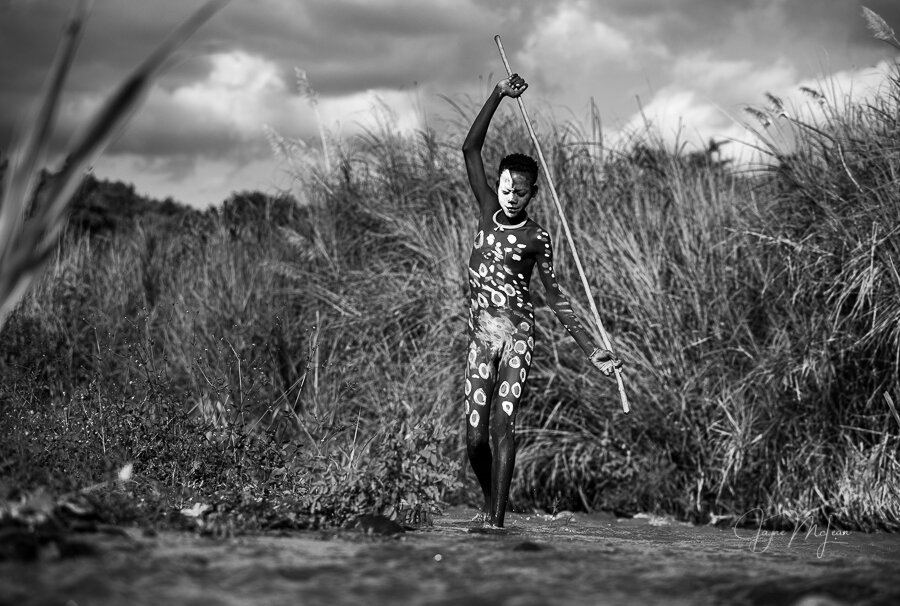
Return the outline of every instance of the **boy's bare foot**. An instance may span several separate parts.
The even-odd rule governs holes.
[[[470,521],[483,524],[487,523],[489,517],[487,512],[481,511],[474,516]]]

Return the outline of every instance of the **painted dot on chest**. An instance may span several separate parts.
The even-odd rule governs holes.
[[[516,236],[511,234],[507,236],[507,241],[512,244],[513,242],[514,244],[517,240]]]

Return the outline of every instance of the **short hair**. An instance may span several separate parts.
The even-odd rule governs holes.
[[[536,185],[538,174],[538,164],[533,158],[525,154],[519,153],[513,153],[504,157],[499,164],[498,173],[498,177],[506,170],[524,173],[531,177],[532,185]]]

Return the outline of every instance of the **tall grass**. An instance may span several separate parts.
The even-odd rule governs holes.
[[[522,424],[525,441],[520,452],[515,500],[545,506],[668,511],[697,521],[759,509],[765,517],[788,521],[815,517],[854,527],[896,527],[896,493],[883,489],[873,494],[874,477],[888,486],[899,470],[891,449],[900,435],[882,395],[897,389],[896,205],[896,83],[893,79],[879,100],[861,105],[836,103],[820,124],[800,124],[797,154],[775,157],[772,171],[736,174],[710,153],[670,153],[645,143],[607,152],[603,163],[592,153],[601,144],[568,127],[548,131],[556,178],[590,274],[589,279],[626,365],[637,414],[626,419],[617,415],[611,387],[593,373],[545,307],[538,310],[538,347]],[[458,377],[465,298],[463,267],[474,216],[453,138],[436,145],[431,133],[404,139],[387,129],[359,139],[343,159],[345,170],[322,190],[310,224],[326,233],[333,249],[319,260],[342,276],[322,275],[311,258],[294,265],[293,280],[323,288],[318,297],[342,317],[355,346],[367,347],[364,376],[402,394],[430,414],[459,415]],[[519,126],[511,119],[497,127],[486,155],[527,148]],[[584,316],[588,308],[578,297],[577,280],[561,246],[561,272]],[[535,213],[561,243],[559,225],[539,204]],[[323,250],[311,240],[297,250]]]
[[[467,297],[466,262],[476,217],[458,150],[463,128],[401,136],[385,121],[382,126],[340,145],[330,171],[303,163],[296,182],[303,204],[248,193],[190,223],[162,225],[143,218],[137,229],[102,240],[70,232],[41,283],[10,319],[0,353],[5,376],[3,423],[17,439],[2,446],[17,479],[31,486],[51,478],[94,482],[104,472],[96,462],[135,460],[136,478],[178,502],[228,493],[235,508],[263,518],[288,510],[339,521],[366,510],[384,511],[451,498],[476,501],[477,491],[464,461],[461,381]],[[623,360],[633,412],[627,418],[618,413],[615,385],[595,372],[546,307],[537,288],[537,348],[520,424],[520,446],[513,498],[517,506],[666,512],[697,521],[755,511],[772,523],[828,518],[845,528],[897,528],[900,421],[893,403],[900,395],[900,278],[898,273],[900,81],[895,71],[878,99],[860,104],[833,103],[817,122],[796,121],[797,149],[790,157],[773,148],[771,170],[739,174],[708,152],[670,152],[646,139],[612,149],[571,125],[538,127],[601,314]],[[23,436],[26,430],[47,437],[48,428],[65,428],[81,449],[62,474],[47,461],[30,473],[22,457],[46,447]],[[540,198],[531,210],[557,241],[558,270],[578,312],[589,316],[553,212]],[[485,155],[492,166],[508,151],[528,151],[527,135],[512,114],[495,123]],[[474,113],[459,101],[461,124]],[[72,424],[73,410],[94,423]],[[294,500],[270,500],[280,490]]]

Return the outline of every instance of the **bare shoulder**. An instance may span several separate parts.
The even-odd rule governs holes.
[[[531,244],[542,249],[546,248],[549,249],[551,245],[551,241],[550,234],[537,222],[529,218],[529,219],[525,227],[525,239]]]

